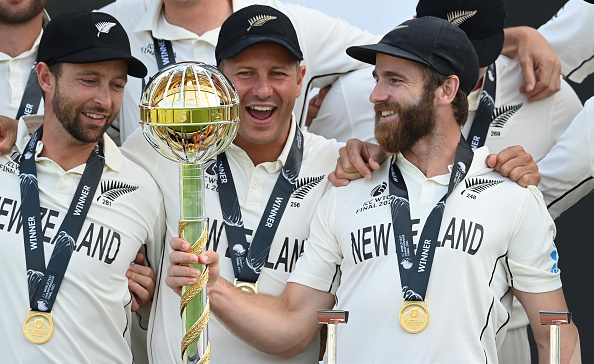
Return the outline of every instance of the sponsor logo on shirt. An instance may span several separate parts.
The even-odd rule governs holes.
[[[18,175],[19,173],[19,163],[21,156],[21,154],[17,152],[13,152],[10,156],[8,156],[9,160],[4,163],[0,163],[0,171]]]
[[[107,181],[101,181],[101,194],[97,197],[97,201],[101,201],[102,205],[110,206],[115,200],[123,195],[136,191],[138,188],[138,186],[133,186],[123,182],[117,181]]]

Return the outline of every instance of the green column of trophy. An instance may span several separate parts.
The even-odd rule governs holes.
[[[152,147],[163,156],[180,164],[180,210],[179,235],[192,244],[191,253],[200,254],[206,246],[208,228],[203,206],[204,187],[202,183],[202,166],[205,161],[223,152],[233,140],[239,127],[239,99],[233,86],[218,69],[212,66],[197,62],[181,62],[166,67],[153,76],[143,91],[141,102],[141,122],[145,138]],[[184,363],[208,363],[210,359],[210,345],[208,341],[207,324],[210,312],[206,289],[208,270],[200,264],[195,264],[203,273],[195,285],[184,287],[180,308],[185,334],[181,344],[181,352]]]

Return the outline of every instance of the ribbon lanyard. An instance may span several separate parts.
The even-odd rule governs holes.
[[[492,121],[495,107],[496,83],[496,71],[495,62],[489,66],[485,75],[483,78],[484,82],[483,90],[480,97],[479,105],[472,124],[467,140],[471,142],[473,149],[484,146],[487,136],[489,127]]]
[[[16,120],[20,119],[24,115],[36,115],[42,99],[42,91],[37,77],[36,68],[37,62],[34,62],[29,75],[19,108],[16,115]],[[49,21],[49,15],[44,11],[42,27],[44,30],[46,25]]]
[[[458,183],[464,179],[472,162],[473,152],[465,139],[461,136],[458,146],[447,192],[432,210],[427,219],[420,236],[416,255],[412,241],[412,227],[407,188],[401,172],[395,162],[390,167],[390,194],[395,196],[391,205],[392,223],[396,242],[400,276],[404,301],[423,301],[425,297],[438,236],[439,230],[445,207],[446,200]]]
[[[21,159],[20,168],[21,208],[29,294],[30,308],[35,311],[47,312],[51,311],[77,240],[103,171],[104,157],[100,146],[96,145],[89,157],[84,171],[68,211],[58,231],[54,248],[46,270],[44,255],[43,232],[41,226],[39,194],[35,160],[36,143],[41,139],[43,131],[43,125],[34,134],[28,144]]]
[[[219,191],[219,195],[232,263],[235,276],[239,280],[252,283],[256,282],[268,256],[270,247],[300,171],[303,155],[303,135],[297,126],[294,139],[285,164],[281,170],[250,246],[247,242],[236,190],[225,153],[220,154],[217,158]]]
[[[172,44],[170,40],[157,39],[153,37],[154,49],[154,53],[157,63],[159,71],[166,66],[175,63],[175,55],[173,51]]]

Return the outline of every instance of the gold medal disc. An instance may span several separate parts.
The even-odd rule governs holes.
[[[238,288],[242,291],[248,293],[253,293],[258,294],[257,283],[258,282],[253,283],[242,281],[237,280],[239,279],[235,279],[234,282],[234,286]]]
[[[46,313],[36,313],[32,314],[30,309],[28,316],[24,324],[23,329],[25,337],[31,342],[35,344],[41,344],[47,342],[51,337],[53,335],[54,327],[52,319],[53,315],[53,312],[51,312],[49,317]]]
[[[403,301],[403,307],[400,312],[399,319],[400,323],[404,330],[410,333],[418,333],[424,330],[427,326],[429,322],[429,314],[426,305],[426,300],[425,302],[407,301]]]

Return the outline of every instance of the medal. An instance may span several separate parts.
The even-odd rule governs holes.
[[[424,303],[419,301],[403,301],[403,307],[400,312],[399,316],[399,320],[401,325],[403,329],[410,333],[418,333],[424,330],[427,326],[429,322],[429,314],[426,305],[426,299]]]
[[[35,344],[41,344],[46,342],[53,336],[54,327],[52,319],[53,315],[53,312],[50,312],[49,318],[47,314],[38,312],[38,313],[31,314],[31,310],[29,310],[28,316],[23,326],[24,335],[29,341]]]
[[[248,293],[253,293],[258,294],[257,283],[258,282],[253,283],[242,281],[240,281],[236,278],[234,281],[234,286],[238,288],[242,291]]]

